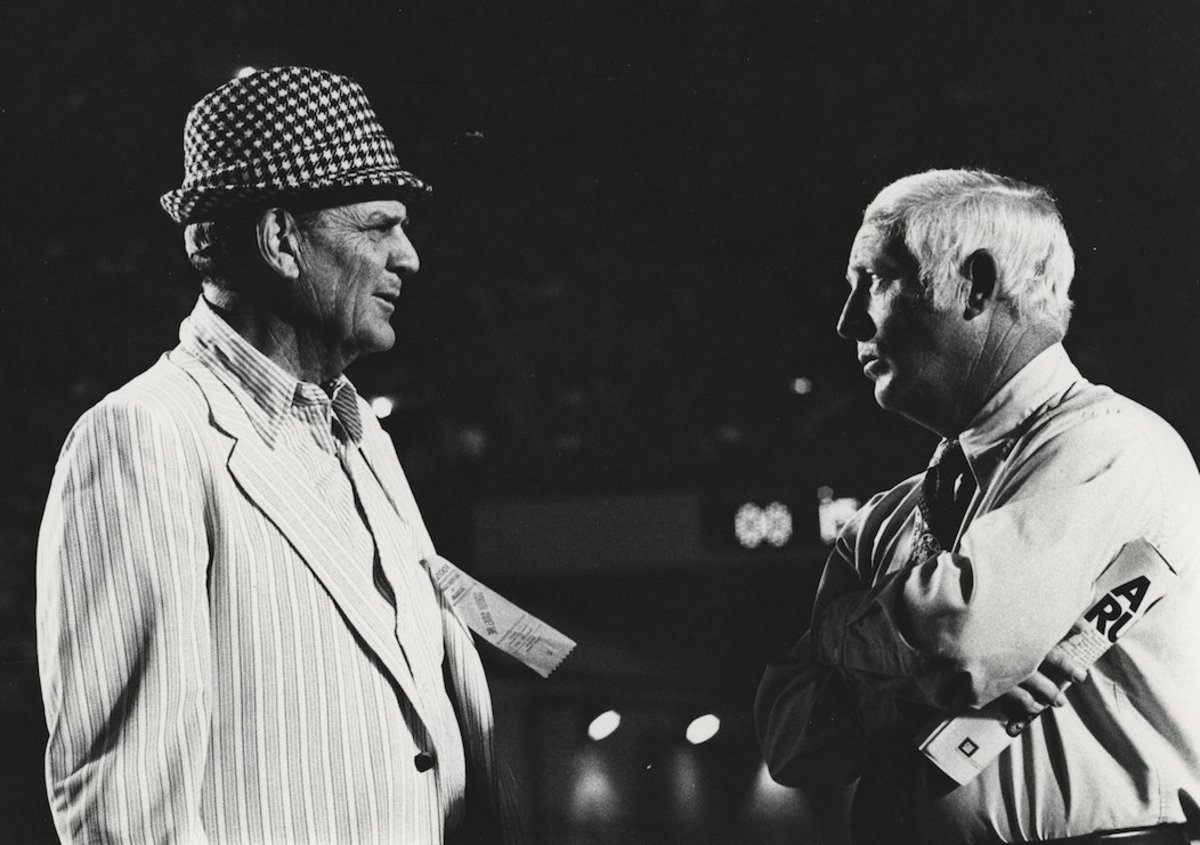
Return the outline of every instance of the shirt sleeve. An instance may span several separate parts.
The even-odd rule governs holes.
[[[755,701],[755,722],[761,749],[769,770],[777,781],[791,785],[848,784],[860,775],[874,734],[893,729],[904,722],[896,698],[880,694],[880,690],[905,677],[897,668],[889,676],[873,670],[862,673],[845,672],[829,657],[841,650],[842,638],[850,630],[846,620],[856,612],[874,607],[868,587],[853,564],[858,539],[882,498],[882,494],[863,507],[843,530],[826,564],[814,603],[813,625],[787,654],[767,664]]]
[[[769,664],[759,690],[755,716],[765,757],[774,776],[783,783],[800,783],[806,770],[827,771],[845,779],[862,770],[866,745],[878,731],[915,728],[906,715],[988,702],[1028,677],[1091,602],[1095,580],[1126,542],[1145,535],[1152,541],[1162,510],[1162,494],[1154,451],[1148,438],[1114,414],[1093,418],[1034,439],[998,479],[988,511],[970,524],[956,553],[945,552],[875,579],[853,563],[857,556],[874,554],[870,504],[846,529],[826,566],[809,630],[785,660]]]
[[[108,401],[87,414],[73,430],[59,460],[44,517],[38,547],[38,653],[49,738],[46,763],[47,788],[56,827],[62,842],[206,842],[199,815],[199,799],[209,737],[209,649],[206,581],[208,554],[201,482],[195,457],[190,458],[177,431],[157,413]]]
[[[920,652],[930,655],[943,683],[927,682],[922,686],[936,704],[984,705],[1028,677],[1092,602],[1095,582],[1125,543],[1143,537],[1156,544],[1165,511],[1162,476],[1151,433],[1136,429],[1119,412],[1092,418],[1043,439],[997,486],[995,506],[968,526],[956,553],[944,552],[912,567],[884,600],[899,604],[900,633]]]

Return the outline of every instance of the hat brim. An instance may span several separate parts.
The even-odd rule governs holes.
[[[338,179],[329,183],[287,184],[265,184],[183,187],[161,195],[160,200],[161,207],[179,225],[219,219],[285,200],[295,210],[312,210],[380,199],[398,199],[410,201],[428,196],[432,191],[432,186],[408,171],[392,170],[354,176],[340,175]]]

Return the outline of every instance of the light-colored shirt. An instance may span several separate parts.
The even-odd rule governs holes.
[[[973,782],[948,791],[931,789],[930,765],[913,752],[897,771],[913,798],[912,810],[923,842],[959,843],[1036,840],[1181,820],[1200,803],[1200,597],[1200,478],[1188,449],[1169,425],[1146,409],[1082,378],[1059,344],[1037,356],[990,400],[959,438],[978,485],[954,547],[925,560],[913,559],[921,526],[917,504],[921,475],[869,500],[842,532],[826,565],[808,631],[786,659],[767,667],[755,714],[766,761],[782,783],[850,782],[885,765],[879,755],[910,741],[924,721],[955,706],[985,704],[1028,677],[1092,602],[1095,580],[1126,542],[1146,538],[1178,574],[1167,596],[1095,664],[1087,681],[1068,690],[1066,706],[1047,710]]]
[[[56,825],[64,841],[125,841],[279,843],[326,842],[440,842],[463,818],[466,783],[465,734],[445,686],[455,676],[481,776],[490,762],[490,697],[469,636],[436,592],[422,565],[415,524],[420,521],[388,440],[372,417],[363,416],[363,439],[332,434],[334,399],[366,409],[344,377],[325,388],[300,382],[260,354],[202,301],[181,328],[181,345],[151,370],[86,414],[69,437],[56,471],[39,541],[38,602],[39,655],[48,728],[47,779]],[[218,402],[246,426],[236,437],[211,422]],[[213,384],[200,387],[187,373],[197,369]]]

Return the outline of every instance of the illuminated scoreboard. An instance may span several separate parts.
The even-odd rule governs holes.
[[[832,544],[841,529],[859,508],[859,500],[847,497],[836,497],[829,486],[810,490],[794,489],[764,489],[724,492],[710,495],[704,521],[707,544],[716,548],[758,551],[784,550],[800,545]]]
[[[794,533],[794,517],[791,507],[782,501],[773,501],[763,506],[751,502],[747,502],[738,507],[734,515],[733,524],[734,535],[740,546],[747,549],[755,549],[765,544],[778,548],[783,548],[792,540]]]
[[[853,499],[836,497],[831,489],[796,485],[790,488],[770,487],[670,491],[652,494],[477,502],[472,507],[473,539],[477,573],[533,574],[679,568],[706,565],[734,564],[745,559],[823,558],[825,546],[834,540],[841,526],[853,515],[859,504]]]

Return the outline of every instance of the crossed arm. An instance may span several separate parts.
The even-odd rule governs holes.
[[[830,556],[817,594],[810,628],[786,657],[767,666],[756,701],[756,723],[765,759],[776,780],[799,786],[811,778],[849,783],[862,773],[869,749],[880,736],[911,735],[936,712],[998,701],[1016,718],[1061,702],[1065,687],[1084,678],[1083,669],[1058,646],[1091,601],[1094,581],[1125,542],[1142,535],[1155,506],[1153,463],[1136,443],[1117,444],[1103,425],[1094,429],[1042,444],[1038,456],[1004,478],[988,498],[992,506],[969,526],[957,551],[889,567],[877,538],[900,495],[895,491],[872,500],[847,527]]]

